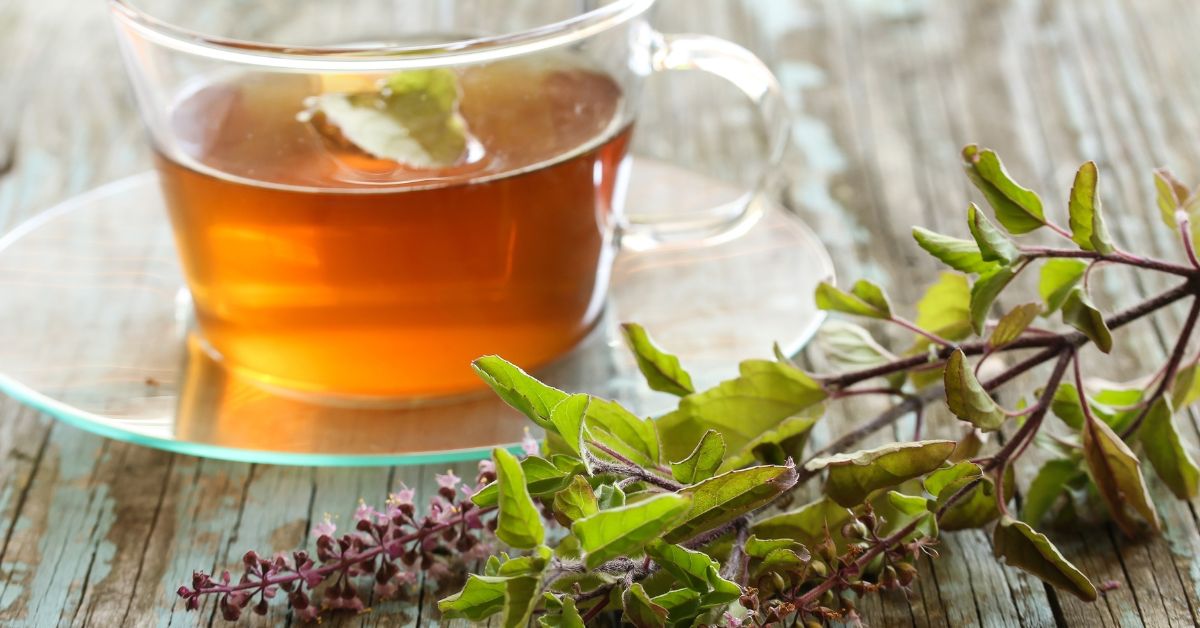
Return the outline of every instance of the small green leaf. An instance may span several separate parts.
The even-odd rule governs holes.
[[[666,542],[680,542],[720,526],[770,503],[781,494],[788,491],[796,484],[798,477],[793,463],[783,466],[765,465],[727,472],[683,489],[679,494],[690,498],[690,507],[685,517],[663,537]]]
[[[826,321],[820,328],[814,340],[815,347],[828,362],[833,369],[841,371],[862,369],[887,363],[895,359],[894,355],[877,343],[868,330],[847,321],[834,319]]]
[[[1084,421],[1084,415],[1080,400],[1079,392],[1073,384],[1065,383],[1059,386],[1051,402],[1051,412],[1070,427],[1076,430],[1082,429]]]
[[[718,471],[726,471],[744,467],[756,462],[773,465],[784,465],[789,458],[796,459],[800,457],[813,427],[824,410],[823,406],[814,406],[805,410],[802,414],[785,419],[776,426],[748,443],[739,451],[728,457]]]
[[[597,504],[601,510],[607,510],[624,506],[626,503],[626,496],[622,489],[612,484],[601,484],[597,490]]]
[[[706,431],[692,453],[686,458],[678,462],[672,462],[670,466],[673,477],[678,481],[684,484],[690,484],[712,477],[721,466],[725,452],[725,445],[724,440],[720,433],[711,429]]]
[[[1107,254],[1113,251],[1112,241],[1102,216],[1101,204],[1098,194],[1098,171],[1095,163],[1089,160],[1079,168],[1072,187],[1069,200],[1070,227],[1072,234],[1072,240],[1084,250]]]
[[[802,550],[804,545],[792,539],[761,539],[755,535],[751,535],[744,545],[744,550],[747,556],[754,558],[763,558],[772,552],[779,549]]]
[[[993,539],[993,551],[996,558],[1004,558],[1008,565],[1026,571],[1059,589],[1067,591],[1085,601],[1095,601],[1098,596],[1097,589],[1083,573],[1065,558],[1046,536],[1036,531],[1027,524],[1005,516],[995,528]]]
[[[584,421],[590,402],[590,396],[582,394],[574,394],[567,397],[558,403],[552,408],[549,419],[556,432],[560,435],[570,451],[578,458],[582,455],[582,445],[584,433]]]
[[[821,282],[818,286],[815,297],[817,307],[822,310],[842,312],[871,318],[886,319],[891,318],[891,307],[881,287],[866,280],[860,280],[855,283],[850,292],[844,291],[827,282]]]
[[[969,484],[974,483],[974,487],[968,490],[966,494],[945,510],[939,520],[940,527],[947,531],[981,528],[1001,515],[996,503],[995,486],[991,478],[983,476],[981,468],[973,463],[964,461],[932,472],[926,479],[924,484],[927,491],[937,498],[931,509],[939,511],[947,505],[952,497]],[[1005,497],[1012,497],[1011,486],[1005,492]]]
[[[508,577],[482,576],[471,574],[462,591],[438,601],[438,607],[446,619],[461,618],[479,622],[503,610],[505,603],[505,593]]]
[[[523,628],[529,625],[532,614],[538,604],[540,598],[543,579],[541,572],[532,576],[511,577],[505,584],[505,590],[504,611],[500,625],[504,628]]]
[[[1047,260],[1042,266],[1039,281],[1039,295],[1046,304],[1046,308],[1043,313],[1048,315],[1059,309],[1082,278],[1087,268],[1087,263],[1077,259],[1063,258]]]
[[[970,286],[966,277],[956,273],[945,272],[939,275],[938,280],[929,287],[918,303],[916,325],[952,341],[961,340],[969,336],[972,330],[970,308]],[[923,339],[918,342],[918,347],[924,347],[928,342]]]
[[[694,392],[694,386],[690,374],[681,367],[679,359],[675,356],[664,352],[655,345],[643,327],[632,323],[622,324],[622,330],[627,343],[633,352],[638,365],[651,389],[676,395],[683,396]]]
[[[1200,398],[1200,369],[1195,361],[1179,369],[1171,389],[1172,401],[1172,407],[1176,409],[1184,408],[1193,404]]]
[[[497,473],[499,513],[496,534],[500,540],[512,547],[524,549],[532,548],[544,542],[545,531],[540,514],[531,497],[526,484],[526,479],[521,466],[513,455],[504,449],[496,448],[493,453]]]
[[[956,442],[945,440],[924,441],[892,444],[873,449],[850,453],[845,453],[812,460],[804,467],[809,471],[828,469],[829,474],[825,486],[825,493],[839,505],[850,507],[863,503],[871,493],[923,475],[939,467],[954,450]]]
[[[1042,466],[1024,494],[1021,517],[1024,522],[1030,525],[1036,525],[1040,523],[1060,496],[1066,491],[1068,482],[1082,473],[1077,462],[1066,459],[1054,459],[1047,462]]]
[[[970,298],[970,313],[972,327],[976,334],[983,335],[988,315],[995,300],[1015,276],[1015,272],[1009,267],[1000,267],[995,270],[978,278],[971,289]]]
[[[686,628],[692,626],[701,609],[701,594],[691,589],[674,589],[650,599],[653,603],[667,610],[668,614],[668,625],[677,628]]]
[[[589,569],[594,569],[606,561],[619,556],[637,553],[648,543],[656,539],[683,518],[691,503],[689,497],[677,494],[665,493],[632,504],[601,511],[591,516],[574,522],[571,530],[579,539],[585,554],[585,563]]]
[[[1003,411],[990,396],[976,377],[972,368],[961,349],[956,349],[947,361],[944,373],[944,382],[947,406],[955,416],[974,425],[982,430],[991,431],[998,430],[1004,423],[1007,417]]]
[[[639,417],[615,402],[593,397],[588,406],[585,421],[587,431],[591,438],[601,443],[643,467],[657,466],[660,458],[659,439],[658,434],[652,422]],[[603,459],[608,456],[602,452],[593,452]]]
[[[962,153],[968,176],[985,197],[995,212],[997,220],[1011,233],[1019,235],[1033,231],[1046,224],[1041,200],[1036,194],[1014,182],[993,150],[979,148],[973,144],[965,147]]]
[[[797,368],[769,360],[748,360],[741,363],[739,377],[722,383],[711,389],[682,398],[677,409],[656,421],[665,454],[668,459],[678,460],[690,454],[700,435],[710,428],[722,433],[728,451],[737,451],[765,432],[777,426],[781,421],[823,401],[828,396],[819,383]]]
[[[1138,431],[1138,438],[1143,445],[1147,456],[1159,477],[1171,490],[1174,495],[1183,501],[1196,497],[1198,484],[1200,480],[1200,469],[1185,448],[1172,420],[1173,414],[1170,402],[1164,397],[1159,397],[1149,411]]]
[[[1036,303],[1028,303],[1018,306],[1002,317],[993,331],[988,341],[990,347],[1001,347],[1018,339],[1041,312],[1041,306]]]
[[[995,263],[983,259],[979,245],[973,241],[956,238],[937,233],[920,227],[914,227],[912,231],[913,237],[923,249],[948,266],[963,273],[985,273],[995,267]]]
[[[568,396],[565,392],[546,385],[526,373],[518,367],[497,356],[485,356],[474,361],[472,365],[477,374],[509,405],[521,412],[542,428],[548,430],[556,429],[550,420],[551,411],[559,403]]]
[[[936,537],[938,533],[938,519],[931,510],[928,499],[920,496],[908,495],[891,489],[884,494],[872,500],[871,504],[876,514],[884,520],[879,532],[881,536],[888,536],[895,533],[911,524],[915,521],[919,521],[917,527],[902,540],[908,541],[921,537]]]
[[[1191,195],[1189,189],[1168,170],[1163,168],[1154,170],[1155,185],[1157,194],[1157,202],[1163,222],[1171,229],[1176,229],[1177,225],[1175,217],[1176,210],[1184,207]]]
[[[543,615],[538,619],[539,625],[543,628],[585,628],[585,624],[577,608],[573,597],[569,595],[564,595],[559,598],[561,607],[556,613]]]
[[[622,619],[638,628],[665,628],[668,613],[667,609],[651,601],[645,591],[641,583],[635,583],[624,592],[622,598],[624,610]]]
[[[1091,476],[1115,521],[1126,535],[1132,537],[1136,536],[1137,528],[1125,509],[1128,505],[1157,531],[1161,526],[1141,472],[1139,460],[1117,434],[1104,421],[1085,421],[1082,441],[1083,451]]]
[[[1103,316],[1093,304],[1081,287],[1072,289],[1063,306],[1062,316],[1063,322],[1079,330],[1091,340],[1104,354],[1112,351],[1112,336]]]
[[[710,565],[719,569],[720,564],[704,553],[661,541],[655,541],[646,546],[646,552],[661,568],[669,573],[678,583],[703,592],[708,590],[709,586],[708,574]]]
[[[598,501],[592,488],[583,476],[575,475],[569,485],[554,495],[553,508],[556,520],[561,524],[568,527],[575,521],[589,517],[599,512]]]
[[[983,270],[980,274],[985,274],[995,268],[997,262],[1005,266],[1013,264],[1020,256],[1020,252],[1016,244],[1000,231],[975,204],[971,203],[968,207],[968,226],[971,233],[981,254],[981,260],[992,263],[992,268]]]
[[[753,523],[750,531],[763,538],[780,538],[793,539],[810,547],[816,547],[825,542],[826,529],[832,532],[840,530],[841,526],[852,519],[853,513],[847,508],[839,505],[828,498],[822,498],[793,510],[763,518]]]
[[[570,481],[570,476],[546,459],[536,456],[528,456],[520,461],[520,466],[523,473],[528,492],[534,496],[544,496],[552,494],[562,489]],[[499,479],[472,496],[472,500],[477,506],[485,507],[497,505],[499,496]]]

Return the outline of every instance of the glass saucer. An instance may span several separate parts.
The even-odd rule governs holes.
[[[76,427],[112,438],[196,456],[272,464],[347,465],[425,464],[487,457],[492,447],[518,444],[528,423],[488,392],[387,408],[320,404],[261,387],[215,363],[190,335],[191,315],[155,173],[149,172],[102,186],[37,215],[0,239],[0,391]],[[717,239],[702,245],[668,245],[654,250],[622,252],[614,269],[608,311],[600,325],[576,350],[537,374],[560,388],[617,399],[644,416],[669,408],[672,398],[647,390],[617,332],[620,321],[641,322],[662,346],[679,355],[701,386],[732,376],[740,359],[770,356],[773,341],[795,352],[813,335],[823,316],[811,303],[816,282],[832,276],[832,265],[821,243],[803,223],[779,206],[759,200],[738,237]],[[729,186],[665,164],[642,159],[635,162],[628,203],[634,208],[667,199],[676,208],[734,198],[740,193]]]

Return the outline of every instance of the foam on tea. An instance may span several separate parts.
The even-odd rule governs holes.
[[[406,80],[392,76],[250,74],[202,85],[180,100],[171,117],[179,145],[159,148],[159,164],[174,229],[205,340],[225,362],[275,384],[320,393],[402,396],[451,393],[479,386],[468,364],[473,358],[494,352],[530,369],[561,355],[586,334],[601,312],[618,188],[629,135],[619,86],[605,74],[563,60],[509,61],[453,72],[453,108],[430,101],[439,94],[417,90],[389,102],[388,82]],[[397,127],[378,112],[400,111]]]

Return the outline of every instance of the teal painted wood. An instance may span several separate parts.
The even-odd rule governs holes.
[[[1050,211],[1059,212],[1075,163],[1094,158],[1101,164],[1104,200],[1117,238],[1171,256],[1175,246],[1150,209],[1150,168],[1168,163],[1189,179],[1200,179],[1200,77],[1194,43],[1200,16],[1188,0],[1025,0],[884,2],[873,0],[662,0],[659,18],[666,29],[715,33],[739,41],[767,59],[776,70],[796,113],[782,196],[821,233],[845,278],[863,276],[885,283],[897,303],[913,304],[937,269],[909,240],[912,223],[958,234],[969,189],[959,173],[959,147],[970,140],[997,148],[1014,174],[1045,192]],[[0,625],[207,625],[213,609],[183,615],[171,592],[197,568],[216,570],[235,565],[244,549],[289,550],[309,541],[308,527],[327,510],[347,521],[360,497],[378,502],[402,481],[430,494],[438,468],[323,470],[257,466],[198,460],[110,442],[58,425],[7,400],[0,401]],[[0,2],[0,226],[9,227],[39,208],[105,181],[143,170],[149,162],[101,4],[54,0]],[[1162,499],[1164,537],[1128,542],[1106,526],[1056,537],[1070,557],[1095,578],[1119,584],[1095,605],[1056,595],[1034,579],[993,562],[988,535],[973,531],[948,537],[937,561],[925,561],[911,594],[865,599],[862,611],[874,626],[1176,626],[1196,623],[1200,563],[1195,506]],[[689,116],[647,114],[641,125],[664,130],[642,147],[733,178],[750,173],[755,145],[737,96],[715,84],[685,76],[664,79],[650,96],[670,100]],[[432,604],[443,592],[430,582],[367,615],[336,620],[337,625],[390,626],[439,623]],[[1133,372],[1163,357],[1162,331],[1180,322],[1176,311],[1156,325],[1141,326],[1118,338],[1126,357],[1097,377]],[[1160,290],[1164,282],[1118,274],[1098,275],[1098,286],[1119,302]],[[851,418],[878,409],[859,402],[830,417],[814,437],[817,445],[836,436]],[[952,425],[943,412],[927,419],[926,434]],[[912,435],[911,420],[875,440]],[[1193,447],[1200,438],[1194,419],[1185,428]],[[287,617],[278,613],[255,624],[283,624]],[[1017,473],[1027,482],[1032,470],[1024,465]],[[471,464],[454,469],[469,477]]]

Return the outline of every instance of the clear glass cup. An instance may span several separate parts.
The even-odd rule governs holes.
[[[787,111],[771,71],[748,51],[727,41],[701,35],[665,35],[652,29],[647,15],[655,0],[562,1],[478,0],[278,0],[249,3],[238,0],[109,0],[144,123],[153,142],[163,189],[203,344],[225,366],[272,387],[323,398],[417,398],[460,393],[481,386],[468,365],[477,356],[496,353],[530,370],[560,357],[587,336],[604,309],[611,267],[617,249],[683,246],[735,236],[751,217],[750,201],[782,154],[787,133]],[[701,212],[626,212],[624,205],[629,170],[628,149],[647,77],[671,70],[702,70],[726,79],[751,98],[761,113],[768,155],[758,183],[743,195]]]

